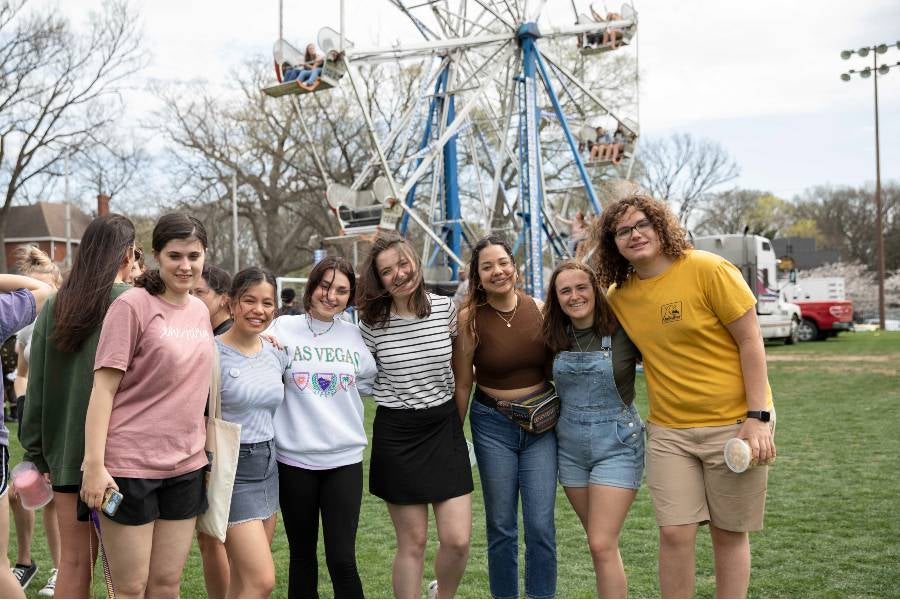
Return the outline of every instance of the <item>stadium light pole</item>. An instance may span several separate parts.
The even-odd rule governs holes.
[[[878,65],[878,55],[886,53],[889,47],[884,43],[869,47],[863,47],[856,50],[843,50],[840,55],[842,59],[849,60],[855,53],[864,59],[871,51],[873,63],[873,67],[867,67],[859,71],[851,70],[841,74],[841,81],[851,81],[853,73],[863,78],[873,76],[874,88],[876,182],[875,198],[876,208],[876,264],[878,283],[878,299],[879,321],[881,330],[885,330],[885,298],[884,293],[885,271],[883,233],[883,209],[881,189],[878,90],[878,76],[888,74],[891,68],[900,66],[900,61],[893,65],[885,63]],[[895,45],[900,50],[900,40]]]

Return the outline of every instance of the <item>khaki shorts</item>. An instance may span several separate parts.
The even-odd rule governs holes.
[[[724,459],[724,445],[727,440],[736,436],[741,428],[740,424],[723,426],[680,429],[668,428],[648,423],[646,457],[647,482],[659,526],[709,523],[723,530],[738,532],[758,531],[763,528],[768,466],[756,466],[740,474],[732,472],[726,465]]]

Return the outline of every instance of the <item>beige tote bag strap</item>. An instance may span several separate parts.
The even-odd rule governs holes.
[[[220,394],[221,382],[220,359],[218,349],[213,341],[213,355],[211,377],[207,411],[209,416],[214,418],[221,419],[221,396]]]

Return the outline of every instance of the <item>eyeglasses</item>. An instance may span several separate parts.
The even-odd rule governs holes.
[[[628,226],[617,229],[614,234],[616,240],[624,240],[630,238],[635,230],[636,231],[643,234],[649,231],[652,227],[652,222],[648,219],[642,219],[632,226]]]

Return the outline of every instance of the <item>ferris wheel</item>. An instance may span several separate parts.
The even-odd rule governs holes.
[[[346,236],[363,235],[380,228],[396,228],[406,235],[419,231],[427,282],[455,283],[465,246],[488,232],[502,231],[514,242],[514,250],[522,259],[527,293],[543,296],[543,266],[571,253],[559,225],[574,196],[586,209],[599,214],[602,205],[594,184],[607,175],[625,176],[633,162],[639,132],[635,107],[616,100],[616,90],[600,90],[584,76],[604,69],[603,61],[634,46],[638,15],[629,4],[618,11],[601,13],[585,3],[580,12],[575,0],[551,11],[546,0],[386,0],[388,6],[413,26],[414,36],[385,47],[364,47],[344,37],[346,10],[341,0],[341,29],[322,28],[317,43],[326,56],[297,79],[286,77],[286,69],[304,60],[280,33],[274,49],[276,82],[262,91],[273,97],[289,97],[299,114],[304,95],[346,86],[353,93],[366,123],[373,156],[350,187],[331,182],[326,196]],[[419,63],[416,98],[389,129],[376,121],[368,110],[359,65],[386,62]],[[616,132],[616,156],[611,160],[592,150],[601,127]],[[390,84],[382,92],[399,93]],[[570,24],[553,24],[551,16]]]

